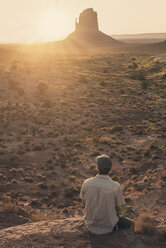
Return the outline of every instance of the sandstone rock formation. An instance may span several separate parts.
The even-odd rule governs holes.
[[[99,29],[97,12],[96,12],[91,8],[85,10],[81,13],[79,17],[78,23],[76,18],[75,27],[75,31],[69,35],[65,41],[70,46],[82,48],[92,48],[97,49],[101,48],[102,49],[106,48],[121,47],[124,45],[122,42],[116,40],[100,31]]]
[[[90,32],[99,31],[98,25],[98,21],[97,12],[93,12],[95,11],[91,8],[84,10],[80,15],[78,24],[77,22],[77,17],[76,19],[76,23],[75,23],[76,25],[75,30],[78,31],[83,31]]]
[[[164,248],[164,242],[160,242],[156,240],[156,237],[149,237],[142,235],[136,234],[131,230],[120,230],[120,231],[105,235],[94,235],[89,233],[85,227],[83,223],[83,219],[79,217],[72,217],[74,218],[69,218],[51,221],[46,221],[30,223],[14,227],[4,229],[0,231],[0,248],[27,248],[31,247],[40,248],[85,248],[83,247],[90,248],[134,248],[132,247],[139,248]]]

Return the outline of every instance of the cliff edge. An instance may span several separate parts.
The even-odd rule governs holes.
[[[133,233],[133,231],[129,230],[120,231],[105,235],[99,235],[99,236],[91,234],[88,232],[83,224],[83,219],[76,217],[71,218],[63,219],[52,221],[46,221],[30,223],[19,226],[4,229],[0,231],[0,248],[26,248],[30,247],[41,248],[51,248],[55,247],[62,248],[78,248],[110,248],[134,248],[152,248],[157,247],[164,248],[164,243],[157,241],[155,237],[150,237],[138,234]]]

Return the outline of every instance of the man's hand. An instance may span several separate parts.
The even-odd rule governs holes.
[[[118,206],[116,207],[117,215],[119,216],[120,215],[124,215],[126,213],[127,209],[126,210],[125,205],[121,205],[123,206]]]

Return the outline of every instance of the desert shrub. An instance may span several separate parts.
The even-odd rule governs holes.
[[[41,221],[45,221],[49,219],[49,218],[46,213],[41,211],[42,210],[36,209],[38,210],[33,210],[33,212],[30,216],[30,219],[35,222]]]
[[[118,181],[118,177],[115,175],[114,174],[111,178],[113,179],[111,180]]]
[[[18,86],[18,82],[13,79],[10,79],[8,82],[10,89],[11,89],[17,92],[19,96],[23,96],[25,93],[24,89]]]
[[[154,235],[152,234],[156,233],[156,228],[155,221],[153,217],[147,214],[143,214],[139,216],[135,223],[135,231],[143,234],[150,235]]]
[[[81,74],[79,81],[81,83],[88,83],[88,81],[86,77],[82,75]]]
[[[37,87],[40,93],[41,94],[45,94],[46,93],[48,89],[48,85],[46,83],[42,82],[40,82]]]
[[[12,67],[12,69],[16,70],[17,68],[18,70],[18,65],[17,64],[13,64]]]
[[[108,84],[104,81],[103,81],[98,84],[101,86],[106,86]]]
[[[8,82],[9,88],[15,90],[16,90],[18,86],[18,82],[13,79],[9,79]]]
[[[138,172],[138,171],[135,167],[131,167],[129,170],[129,173],[133,174],[137,174]]]
[[[91,156],[97,157],[96,156],[100,155],[100,152],[98,151],[93,151],[92,153],[91,151]]]
[[[112,138],[107,136],[103,136],[99,138],[99,143],[105,144],[109,144],[112,143]]]
[[[74,197],[76,193],[78,193],[77,189],[73,187],[69,187],[65,189],[64,195],[66,198],[70,198]]]
[[[49,164],[53,163],[52,159],[50,159],[46,162]]]
[[[166,78],[166,73],[164,74],[160,77],[160,79],[165,80]]]
[[[1,172],[0,174],[0,182],[6,180],[6,176],[4,176]]]
[[[42,189],[48,189],[48,188],[47,184],[43,182],[40,182],[36,185],[38,186]]]
[[[11,183],[16,184],[19,182],[15,179],[13,179],[12,178]]]
[[[130,69],[137,69],[138,67],[138,66],[134,60],[128,67]]]
[[[69,210],[66,208],[64,209],[63,209],[62,213],[63,211],[63,213],[68,215],[69,214]]]
[[[53,165],[49,165],[46,169],[47,171],[55,169],[54,168],[54,166]]]
[[[134,130],[130,129],[131,130],[136,134],[138,135],[142,135],[147,133],[148,131],[148,129],[146,125],[134,125],[136,126],[132,129]]]
[[[18,167],[17,172],[22,173],[24,173],[24,168],[19,168]]]
[[[90,170],[95,170],[96,168],[96,164],[91,164],[90,166]]]
[[[41,144],[39,145],[35,145],[34,149],[32,150],[36,151],[39,151],[44,150],[44,146]]]
[[[138,80],[142,81],[145,80],[145,77],[144,73],[140,71],[137,71],[135,72],[130,75],[130,78],[133,80]]]
[[[51,194],[51,197],[58,197],[59,193],[57,191],[53,191]],[[56,187],[54,184],[54,189]],[[52,186],[51,187],[52,189]]]
[[[51,108],[53,105],[53,103],[48,99],[44,101],[42,105],[43,108]]]
[[[109,128],[109,132],[112,133],[119,132],[123,131],[123,127],[121,126],[113,126]]]
[[[37,174],[37,177],[44,180],[46,179],[46,176],[41,174]]]
[[[7,202],[9,203],[4,203],[2,209],[1,207],[1,211],[9,213],[17,213],[19,210],[19,208],[17,204],[12,202]]]
[[[157,148],[156,144],[152,143],[144,150],[144,155],[143,153],[144,157],[146,157],[150,156],[150,154],[151,152],[156,150],[157,152],[158,146]]]
[[[20,87],[18,87],[17,86],[16,91],[20,97],[21,96],[25,94],[25,93],[24,89]]]
[[[33,183],[33,179],[31,177],[27,176],[24,178],[25,183],[26,182]]]
[[[141,81],[141,86],[143,90],[146,90],[148,87],[148,82],[147,81],[143,81],[142,83]]]
[[[74,182],[76,181],[76,178],[74,176],[70,176],[69,181]]]
[[[16,173],[17,171],[17,169],[16,168],[13,168],[9,169],[9,172],[12,173]]]
[[[163,174],[161,178],[165,183],[166,179],[166,174],[164,176]]]

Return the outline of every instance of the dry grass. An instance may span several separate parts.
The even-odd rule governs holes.
[[[31,211],[30,218],[31,220],[35,222],[42,221],[55,220],[56,218],[56,216],[54,214],[46,212],[47,211],[40,210],[39,209]]]
[[[157,231],[154,218],[151,216],[147,214],[143,214],[139,216],[135,223],[135,231],[141,233],[141,234],[150,235],[154,235],[156,232]]]
[[[32,221],[36,222],[40,221],[44,221],[48,220],[48,218],[46,214],[46,213],[43,212],[39,210],[34,210],[34,211],[31,215],[30,217]]]
[[[0,209],[1,212],[14,213],[18,213],[19,209],[20,209],[18,205],[17,204],[12,202],[7,202],[9,203],[4,203],[2,207]]]

